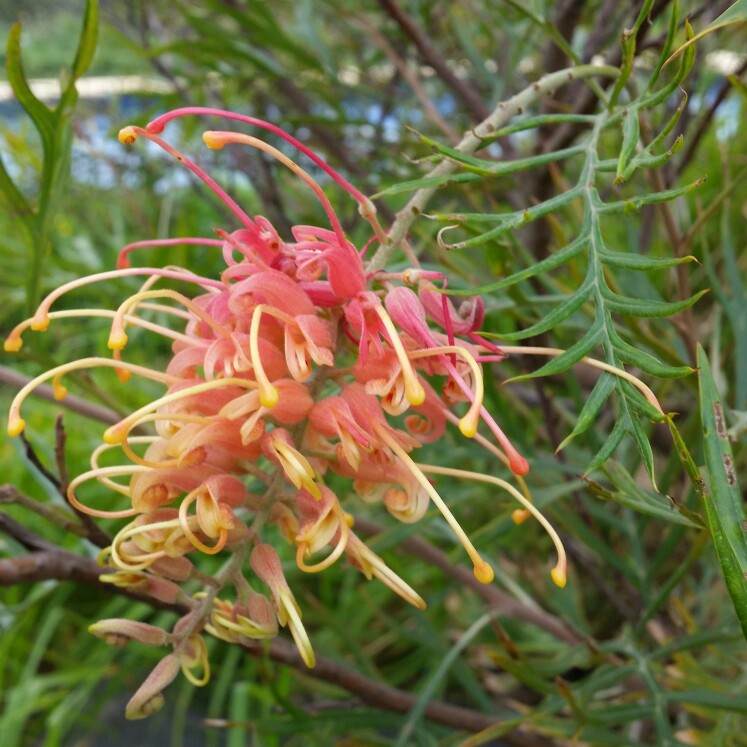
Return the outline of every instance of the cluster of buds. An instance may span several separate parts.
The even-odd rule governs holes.
[[[344,558],[369,579],[375,577],[416,607],[424,608],[424,600],[357,536],[351,509],[356,496],[367,503],[380,502],[400,522],[418,522],[433,503],[466,549],[478,581],[491,583],[494,572],[465,533],[434,486],[438,475],[480,480],[505,488],[523,504],[516,521],[532,514],[549,530],[559,552],[551,577],[561,587],[565,582],[565,554],[556,533],[525,495],[501,478],[418,462],[416,454],[422,444],[438,440],[451,425],[491,453],[518,477],[527,473],[528,465],[483,405],[483,364],[502,360],[504,352],[478,334],[485,311],[480,297],[467,299],[457,309],[445,292],[444,276],[415,267],[399,273],[367,273],[363,255],[346,236],[329,201],[317,182],[291,159],[262,140],[233,131],[206,131],[204,141],[212,149],[239,142],[258,148],[278,159],[313,190],[328,216],[330,227],[294,226],[291,240],[282,238],[264,217],[251,217],[202,169],[159,137],[168,121],[191,113],[219,115],[269,129],[299,149],[358,201],[361,215],[372,226],[373,241],[388,242],[369,200],[296,139],[264,121],[216,110],[182,109],[164,114],[145,127],[124,127],[118,138],[127,145],[145,137],[179,160],[217,195],[239,223],[231,233],[217,229],[217,237],[140,241],[121,250],[117,269],[69,283],[47,295],[32,318],[17,326],[6,340],[5,350],[18,350],[24,330],[45,330],[52,320],[74,317],[110,317],[112,358],[92,357],[62,365],[32,380],[10,406],[9,433],[16,436],[24,429],[21,401],[41,382],[51,380],[57,396],[64,397],[63,375],[80,368],[112,367],[123,382],[137,374],[165,385],[165,392],[110,427],[91,458],[91,469],[69,483],[69,503],[91,516],[128,519],[101,556],[110,582],[135,587],[162,600],[189,604],[192,610],[168,633],[125,621],[102,621],[92,629],[114,643],[130,639],[175,648],[158,666],[129,705],[128,716],[146,716],[161,706],[161,691],[181,668],[197,684],[208,678],[202,631],[237,644],[272,637],[287,625],[306,665],[314,666],[314,656],[298,604],[286,580],[278,553],[265,539],[272,524],[295,549],[296,564],[304,572],[318,572]],[[193,243],[222,254],[224,269],[216,279],[176,267],[131,267],[129,254],[135,249]],[[52,309],[57,298],[86,284],[127,276],[143,276],[143,286],[115,309]],[[172,340],[173,357],[163,371],[123,360],[129,330],[139,327]],[[81,498],[81,486],[92,481],[121,495],[123,506],[107,511]],[[196,557],[224,552],[227,559],[221,571],[206,581],[195,564]],[[102,454],[118,448],[126,463],[101,467]],[[179,584],[201,579],[204,589],[187,598]],[[163,285],[166,280],[197,289],[193,295]],[[346,485],[341,495],[329,485]]]

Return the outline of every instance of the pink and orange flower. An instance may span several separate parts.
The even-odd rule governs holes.
[[[463,530],[434,486],[433,475],[485,479],[505,488],[505,480],[420,463],[416,455],[422,444],[439,439],[450,425],[497,457],[518,477],[530,469],[483,403],[483,364],[502,360],[504,352],[478,335],[485,311],[480,297],[467,300],[458,308],[433,284],[444,276],[415,267],[400,273],[367,273],[361,251],[348,239],[325,193],[312,177],[287,156],[261,140],[238,132],[213,131],[203,134],[209,148],[241,143],[264,150],[285,165],[313,190],[327,214],[330,227],[296,226],[286,241],[264,217],[251,217],[202,169],[159,137],[169,121],[188,115],[216,115],[268,129],[299,149],[357,201],[379,244],[387,241],[371,202],[304,145],[272,124],[228,112],[195,108],[170,111],[144,127],[125,127],[118,137],[128,145],[143,137],[163,148],[206,184],[232,212],[238,226],[218,237],[140,241],[122,248],[116,269],[66,284],[48,295],[32,318],[14,328],[6,341],[5,350],[18,350],[25,329],[45,330],[53,320],[75,317],[104,317],[112,320],[108,345],[114,358],[90,357],[53,368],[24,387],[11,405],[9,434],[22,432],[21,402],[39,383],[51,379],[59,397],[66,395],[61,377],[80,368],[113,367],[123,381],[135,374],[160,382],[166,391],[108,429],[89,469],[70,483],[69,501],[93,517],[129,518],[104,555],[113,582],[143,586],[156,578],[170,588],[195,574],[193,562],[197,554],[233,553],[216,583],[191,600],[190,622],[167,636],[175,648],[158,671],[164,683],[171,682],[179,666],[187,672],[198,663],[205,668],[201,630],[233,642],[276,635],[278,626],[288,626],[307,666],[314,666],[314,656],[299,607],[285,578],[277,551],[265,540],[264,527],[275,524],[296,549],[297,564],[302,571],[318,572],[344,557],[369,578],[376,577],[413,605],[423,608],[425,601],[355,534],[351,496],[383,504],[392,516],[403,522],[418,522],[433,503],[464,546],[480,582],[491,583],[494,571]],[[204,277],[178,267],[130,267],[132,250],[188,244],[221,250],[223,267],[219,277]],[[143,286],[115,309],[52,310],[57,298],[83,285],[125,276],[143,276]],[[130,327],[140,327],[171,340],[173,355],[164,371],[123,361]],[[123,507],[110,512],[80,501],[78,489],[91,480],[122,495]],[[558,585],[565,585],[566,559],[558,536],[521,491],[506,487],[524,506],[517,519],[532,513],[547,527],[558,549],[558,561],[551,574]],[[162,639],[147,628],[112,622],[97,628],[118,639]],[[135,699],[130,714],[144,716],[160,704],[157,675]],[[113,467],[98,466],[102,452],[120,447],[126,463]],[[345,504],[329,483],[347,479]],[[196,290],[190,295],[163,285],[174,281]],[[234,586],[235,602],[217,597],[228,586]],[[244,572],[265,587],[264,595],[253,589]]]

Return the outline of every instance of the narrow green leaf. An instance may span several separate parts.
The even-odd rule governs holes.
[[[580,253],[588,245],[588,236],[582,235],[564,247],[551,254],[543,260],[496,282],[488,285],[457,291],[449,289],[448,294],[469,296],[485,294],[508,287],[527,279],[547,272],[560,266]]]
[[[649,299],[641,299],[623,296],[614,293],[607,288],[603,292],[607,308],[615,312],[636,317],[659,317],[670,316],[694,305],[708,290],[700,291],[688,299],[677,302],[667,302]]]
[[[691,42],[684,51],[674,82],[679,86],[680,84],[689,73],[695,61],[696,45]],[[685,19],[685,28],[686,40],[691,41],[694,36],[694,32],[687,18]]]
[[[453,184],[467,183],[479,180],[481,178],[478,174],[472,173],[462,173],[458,174],[446,174],[438,176],[421,178],[398,183],[382,190],[371,196],[371,199],[378,199],[381,197],[410,192],[426,188],[434,188],[449,186]]]
[[[622,56],[622,63],[620,67],[620,74],[616,81],[609,99],[608,107],[611,112],[616,105],[619,97],[632,72],[635,55],[635,34],[628,29],[624,29],[621,36]]]
[[[20,191],[15,184],[7,171],[0,155],[0,194],[5,201],[11,213],[16,217],[25,222],[32,213],[32,209],[24,195]]]
[[[662,144],[665,139],[678,123],[684,111],[688,101],[688,97],[685,92],[680,103],[675,111],[656,137],[649,144],[645,150],[649,153],[653,153]],[[675,152],[678,147],[675,140],[669,153]],[[684,137],[680,134],[677,139],[678,141]]]
[[[580,412],[572,431],[560,444],[556,449],[556,453],[563,449],[574,439],[586,431],[592,425],[596,422],[597,415],[608,398],[615,385],[615,376],[605,372],[597,381],[589,397],[584,404]]]
[[[12,27],[8,37],[7,48],[6,71],[9,82],[18,101],[33,121],[39,132],[45,149],[49,147],[50,142],[54,135],[54,116],[51,110],[34,95],[26,79],[22,63],[20,43],[21,35],[21,25],[17,23]]]
[[[637,348],[629,344],[613,331],[612,338],[613,345],[620,358],[624,361],[639,368],[645,372],[658,378],[678,378],[689,375],[695,371],[689,366],[670,366],[662,363],[656,357],[645,351]]]
[[[585,146],[578,145],[547,153],[510,161],[497,161],[480,158],[463,152],[420,134],[420,140],[448,159],[459,164],[464,168],[482,176],[494,176],[510,174],[558,161],[583,152]]]
[[[654,489],[659,492],[655,477],[655,469],[653,452],[650,441],[646,433],[640,420],[636,417],[630,417],[630,433],[638,449]]]
[[[445,246],[455,250],[469,248],[480,245],[499,236],[529,223],[536,219],[555,212],[560,208],[565,206],[581,195],[581,189],[576,187],[567,191],[523,211],[516,211],[512,213],[492,215],[480,214],[457,214],[449,216],[448,214],[438,214],[432,217],[444,221],[455,220],[460,222],[475,223],[492,221],[496,220],[500,221],[499,225],[492,229],[473,238]]]
[[[583,337],[560,355],[552,359],[535,371],[510,378],[506,383],[553,375],[560,373],[570,368],[591,352],[602,340],[604,336],[604,327],[603,318],[599,316]]]
[[[612,430],[604,443],[585,470],[585,476],[597,469],[609,459],[617,448],[625,435],[627,429],[625,421],[630,419],[626,416],[622,416],[617,419]]]
[[[647,169],[658,168],[667,163],[676,152],[680,150],[684,142],[684,137],[680,134],[675,140],[670,149],[664,153],[657,155],[650,155],[649,148],[653,147],[653,143],[646,150],[636,155],[622,174],[622,181],[627,181],[636,169],[643,168]]]
[[[73,79],[79,78],[87,72],[94,58],[98,36],[98,0],[87,0],[82,30],[72,70],[72,75]]]
[[[667,31],[667,35],[661,50],[658,61],[647,87],[647,92],[653,88],[659,77],[662,69],[666,61],[671,54],[674,44],[674,40],[678,30],[679,20],[679,0],[674,0],[671,5],[671,13]]]
[[[689,477],[697,495],[702,502],[707,500],[707,495],[705,485],[698,468],[674,422],[674,418],[673,414],[669,414],[666,418],[678,456]]]
[[[650,402],[646,398],[640,391],[629,382],[622,379],[618,379],[618,384],[624,397],[626,406],[639,415],[657,423],[665,421],[666,417],[661,411]]]
[[[605,463],[603,470],[617,490],[605,490],[588,480],[593,493],[605,500],[612,500],[645,515],[663,519],[669,522],[702,529],[703,525],[696,522],[681,513],[677,505],[672,499],[646,490],[638,484],[621,463],[611,459]]]
[[[549,213],[565,205],[583,194],[582,188],[575,187],[565,192],[554,196],[545,201],[520,210],[504,213],[438,213],[431,213],[429,217],[441,222],[453,222],[473,224],[499,222],[519,226],[545,214]]]
[[[611,214],[620,213],[627,214],[638,211],[644,205],[656,204],[670,201],[676,198],[689,193],[704,183],[707,179],[703,177],[694,182],[680,187],[653,193],[635,196],[630,199],[604,203],[600,201],[595,207],[597,211],[602,214]]]
[[[589,297],[593,288],[590,276],[584,282],[575,292],[556,307],[540,321],[523,330],[517,332],[501,335],[500,339],[509,341],[520,340],[540,334],[552,328],[575,312]]]
[[[433,698],[437,687],[459,655],[479,632],[496,616],[495,610],[484,615],[472,624],[462,635],[456,643],[445,654],[427,679],[419,694],[416,702],[408,714],[404,724],[399,734],[395,747],[404,747],[408,744],[413,730],[422,718],[429,701]]]
[[[483,138],[484,143],[488,143],[505,136],[511,134],[550,125],[572,123],[585,124],[594,125],[597,121],[597,115],[569,114],[559,113],[557,114],[540,115],[522,120],[512,125],[503,128],[488,136]]]
[[[598,252],[598,255],[603,263],[610,267],[639,271],[653,271],[667,268],[681,264],[697,261],[695,257],[691,255],[680,257],[654,257],[640,254],[614,251],[605,249]]]
[[[747,639],[747,539],[745,531],[745,517],[731,448],[727,433],[724,413],[707,356],[702,347],[698,345],[697,356],[700,380],[700,409],[703,432],[703,445],[709,494],[704,492],[703,497],[706,519],[725,581],[744,635]]]
[[[623,137],[618,160],[615,183],[619,183],[625,180],[624,174],[627,173],[628,167],[636,153],[640,135],[640,125],[637,111],[633,109],[629,109],[623,118]]]
[[[686,42],[682,45],[666,60],[665,66],[684,51],[689,49],[700,39],[707,35],[728,25],[747,22],[747,0],[738,0],[725,11],[703,30],[696,35],[689,34]]]
[[[666,693],[666,697],[669,702],[689,703],[695,705],[730,711],[737,713],[747,714],[747,696],[738,694],[728,689],[717,691],[699,689],[690,691],[673,690]]]

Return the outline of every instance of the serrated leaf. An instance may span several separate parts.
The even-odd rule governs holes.
[[[595,423],[598,414],[601,408],[607,400],[611,392],[615,385],[615,378],[612,374],[604,373],[597,381],[590,395],[582,407],[572,431],[560,444],[555,451],[558,452],[564,448],[574,439],[586,431],[589,427]]]
[[[747,638],[747,538],[745,532],[745,517],[731,449],[726,429],[723,410],[708,359],[702,347],[698,345],[697,354],[700,382],[700,409],[708,493],[704,493],[703,498],[706,519],[723,575],[745,638]]]
[[[642,299],[618,295],[606,288],[603,292],[606,307],[618,313],[636,317],[659,317],[670,316],[694,305],[708,290],[701,291],[689,298],[678,302],[667,302],[650,299]]]

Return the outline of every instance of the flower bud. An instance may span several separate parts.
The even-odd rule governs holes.
[[[89,626],[88,631],[103,640],[110,645],[122,646],[133,639],[145,645],[154,646],[164,645],[167,641],[169,635],[163,630],[155,626],[142,622],[123,619],[106,619]]]
[[[145,718],[159,711],[165,702],[162,692],[176,677],[180,668],[179,659],[173,654],[169,654],[158,663],[127,704],[125,714],[127,719],[134,720]]]

